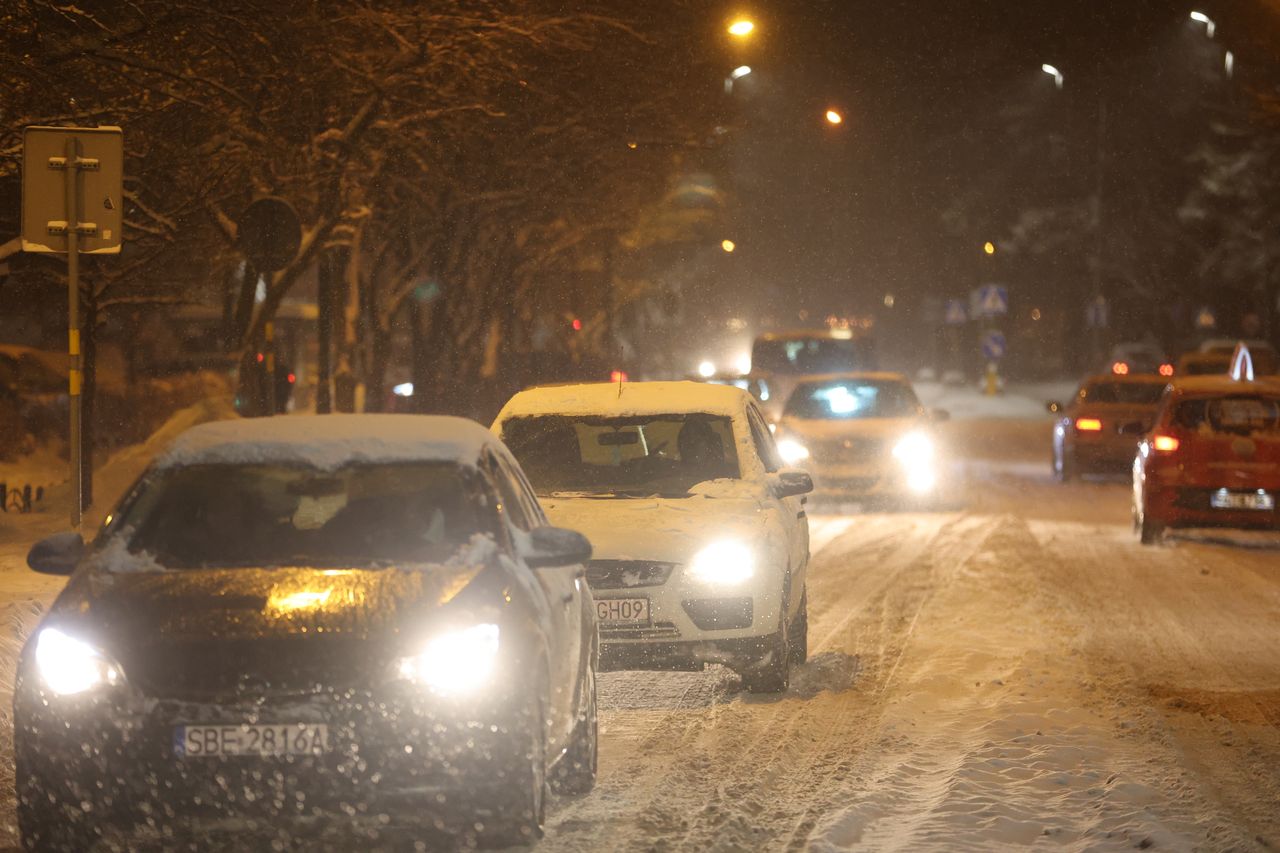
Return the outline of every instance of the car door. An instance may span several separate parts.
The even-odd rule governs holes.
[[[802,495],[779,499],[771,498],[778,503],[784,529],[787,533],[793,589],[804,590],[809,556],[809,532],[807,516],[807,497]],[[747,418],[754,446],[766,473],[776,473],[784,466],[772,435],[769,431],[763,416],[754,404],[747,406]],[[798,602],[793,600],[792,607],[797,606]]]
[[[567,737],[576,716],[577,688],[580,678],[584,605],[581,590],[581,581],[573,566],[536,569],[534,574],[548,601],[553,635],[549,639],[549,672],[551,680],[551,726],[555,742],[560,743]],[[546,518],[515,463],[496,453],[491,455],[490,462],[503,506],[503,513],[517,538],[527,536],[535,527],[546,525]]]

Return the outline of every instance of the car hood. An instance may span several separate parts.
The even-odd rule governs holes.
[[[580,531],[592,541],[594,559],[633,560],[687,563],[705,544],[725,538],[739,538],[743,541],[757,541],[762,533],[762,517],[767,510],[758,500],[744,496],[722,497],[696,495],[686,498],[603,499],[587,498],[542,498],[541,502],[553,525]]]

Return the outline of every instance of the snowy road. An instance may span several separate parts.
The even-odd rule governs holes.
[[[817,514],[809,591],[811,659],[781,699],[742,695],[734,676],[718,669],[702,673],[613,673],[602,676],[601,778],[592,795],[554,801],[541,851],[656,850],[976,850],[1037,845],[1067,849],[1262,850],[1280,847],[1280,540],[1266,537],[1191,538],[1156,548],[1139,547],[1129,529],[1123,481],[1055,485],[1047,476],[1047,428],[1042,421],[954,422],[959,477],[955,499],[943,512]],[[7,620],[0,644],[2,843],[13,839],[8,700],[16,644],[58,585],[20,569],[21,550],[47,518],[26,529],[0,528],[0,610]]]

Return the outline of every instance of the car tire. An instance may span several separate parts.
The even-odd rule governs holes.
[[[1058,461],[1056,468],[1056,472],[1057,480],[1061,483],[1071,482],[1079,477],[1078,463],[1064,450]]]
[[[1165,526],[1152,520],[1147,512],[1140,508],[1137,512],[1136,524],[1141,544],[1146,545],[1154,545],[1159,543],[1163,538]]]
[[[795,666],[804,664],[807,660],[808,652],[807,635],[808,631],[807,608],[807,588],[802,594],[800,606],[789,633],[789,639],[790,665]]]
[[[551,788],[556,794],[581,795],[589,793],[594,787],[597,778],[598,760],[598,712],[595,668],[591,665],[588,669],[587,699],[584,710],[575,725],[568,748],[556,765],[551,776]]]
[[[784,605],[779,631],[768,638],[766,642],[766,651],[761,660],[751,667],[740,672],[744,688],[749,693],[768,693],[775,694],[785,692],[789,684],[791,659],[790,626],[785,616],[787,607]]]

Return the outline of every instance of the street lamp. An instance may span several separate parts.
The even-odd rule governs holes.
[[[742,65],[733,70],[724,80],[724,87],[727,94],[732,93],[735,82],[740,79],[752,73],[750,66]]]
[[[730,23],[727,29],[729,34],[736,38],[745,38],[751,35],[755,29],[755,25],[752,20],[744,18],[739,18]]]
[[[843,117],[840,112],[834,109],[828,109],[825,114],[825,118],[828,123],[832,125],[840,125],[843,121]]]
[[[1215,22],[1202,12],[1196,11],[1192,11],[1189,15],[1190,19],[1197,22],[1205,25],[1207,37],[1211,39],[1214,37],[1216,26]]]
[[[736,248],[735,242],[729,239],[722,240],[721,247],[725,253],[733,253]]]
[[[1064,82],[1064,75],[1054,66],[1046,63],[1042,65],[1042,71],[1047,74],[1053,77],[1057,89],[1062,90]]]

